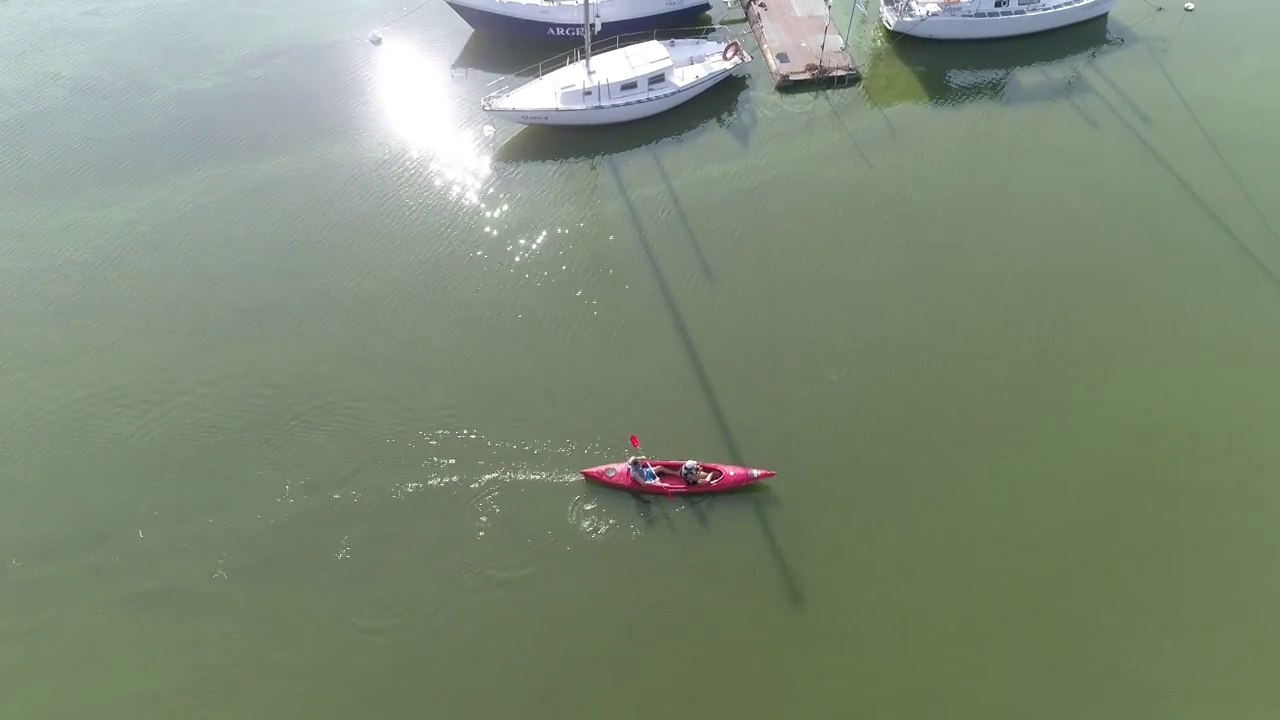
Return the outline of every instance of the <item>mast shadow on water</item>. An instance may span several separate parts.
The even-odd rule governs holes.
[[[654,246],[642,221],[640,213],[623,180],[618,166],[612,158],[606,158],[604,164],[617,185],[622,203],[631,221],[640,250],[652,273],[661,300],[703,395],[712,420],[720,433],[722,442],[732,463],[742,465],[749,465],[728,421],[728,416],[712,381],[710,373],[694,340],[694,334],[688,326],[657,258]],[[736,493],[751,500],[751,506],[766,542],[766,547],[781,576],[788,599],[795,608],[802,609],[805,603],[805,596],[759,499],[761,491],[768,492],[766,486],[749,493]]]

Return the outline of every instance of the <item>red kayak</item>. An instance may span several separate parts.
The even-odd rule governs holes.
[[[775,476],[776,471],[715,463],[701,463],[702,469],[710,473],[709,482],[692,485],[686,484],[678,473],[684,461],[674,460],[653,460],[646,463],[659,473],[657,482],[639,483],[630,478],[626,462],[613,463],[580,470],[581,474],[588,480],[609,486],[632,491],[657,494],[696,494],[725,491]]]

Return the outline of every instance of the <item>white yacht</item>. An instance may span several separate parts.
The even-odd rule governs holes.
[[[881,0],[880,11],[881,20],[888,30],[910,36],[942,40],[972,40],[1001,38],[1042,32],[1072,25],[1108,14],[1115,6],[1117,0]]]
[[[602,125],[631,121],[658,114],[690,100],[728,77],[752,59],[737,40],[685,39],[652,40],[617,48],[592,57],[588,29],[586,53],[583,59],[565,64],[514,89],[490,94],[481,101],[482,110],[491,116],[526,125]]]

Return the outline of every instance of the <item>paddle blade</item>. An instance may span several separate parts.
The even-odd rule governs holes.
[[[635,435],[631,435],[629,439],[632,447],[639,450],[640,445],[638,440]]]

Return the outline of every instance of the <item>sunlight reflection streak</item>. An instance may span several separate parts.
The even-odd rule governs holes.
[[[453,197],[465,200],[469,204],[479,204],[482,190],[492,171],[492,157],[482,152],[475,132],[460,126],[455,114],[445,72],[431,62],[431,58],[402,40],[387,37],[378,52],[375,74],[377,94],[383,111],[394,133],[404,141],[412,158],[425,160],[437,186],[445,187]]]

